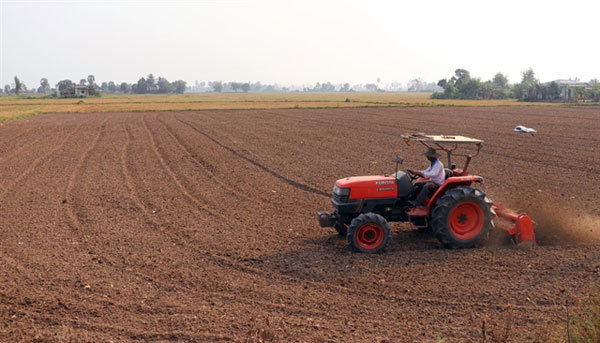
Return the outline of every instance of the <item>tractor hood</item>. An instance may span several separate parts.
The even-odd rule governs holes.
[[[391,176],[376,175],[374,176],[360,176],[343,178],[336,181],[335,185],[340,188],[351,188],[349,199],[385,198],[396,197],[397,195],[397,185],[395,177]]]

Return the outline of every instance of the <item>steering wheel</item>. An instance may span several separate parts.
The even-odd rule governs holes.
[[[419,176],[415,174],[413,170],[411,169],[406,169],[407,174],[411,180],[412,181],[418,178]]]

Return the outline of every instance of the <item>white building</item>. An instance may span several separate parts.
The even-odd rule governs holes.
[[[88,87],[84,85],[77,85],[75,86],[74,87],[76,96],[87,96],[88,94]]]

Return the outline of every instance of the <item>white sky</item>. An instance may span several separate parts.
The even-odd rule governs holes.
[[[133,82],[149,73],[173,80],[182,79],[190,83],[195,80],[258,81],[265,83],[298,84],[328,81],[335,83],[374,83],[378,76],[383,84],[395,81],[406,83],[409,78],[421,77],[430,82],[451,76],[456,68],[466,68],[473,76],[488,80],[498,71],[507,74],[511,83],[519,81],[521,71],[531,66],[540,80],[545,81],[561,78],[577,77],[585,81],[600,77],[600,0],[527,1],[461,1],[325,1],[16,1],[0,0],[0,85],[9,84],[17,74],[29,88],[39,86],[39,78],[47,77],[52,86],[62,79],[78,80],[94,73],[97,81]]]

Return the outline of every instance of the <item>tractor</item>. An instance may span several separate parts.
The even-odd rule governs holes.
[[[334,208],[333,212],[319,212],[317,216],[321,227],[333,227],[340,236],[345,236],[354,251],[365,253],[381,253],[389,242],[391,235],[389,222],[410,222],[418,229],[431,232],[446,248],[474,248],[486,241],[491,230],[498,228],[507,232],[518,245],[531,246],[535,245],[535,224],[528,214],[509,210],[492,202],[489,197],[476,185],[483,183],[483,177],[469,174],[468,168],[472,158],[478,155],[484,145],[482,140],[461,136],[411,134],[401,136],[406,143],[418,142],[429,148],[433,148],[446,152],[450,168],[445,168],[445,181],[432,195],[427,197],[422,206],[413,204],[416,182],[428,180],[414,174],[410,169],[398,170],[403,161],[400,156],[396,156],[396,172],[390,175],[357,176],[340,179],[335,182],[331,201]],[[458,169],[452,162],[452,155],[465,157],[465,163],[462,169]]]

